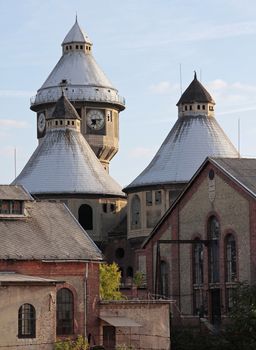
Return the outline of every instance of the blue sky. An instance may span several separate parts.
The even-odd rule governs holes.
[[[145,168],[177,119],[176,103],[180,96],[180,63],[182,68],[182,85],[183,91],[193,78],[193,71],[197,70],[199,76],[216,101],[216,118],[231,140],[237,147],[238,119],[241,126],[241,155],[245,157],[256,157],[256,76],[255,69],[256,47],[256,0],[250,0],[199,0],[129,0],[125,1],[107,0],[60,0],[11,0],[0,2],[1,53],[0,58],[0,162],[1,166],[0,183],[10,183],[14,177],[14,147],[17,152],[17,175],[37,146],[36,131],[36,114],[30,110],[30,99],[41,86],[61,56],[61,42],[73,24],[77,13],[79,23],[93,41],[93,52],[97,61],[113,84],[126,99],[126,110],[120,114],[120,151],[111,162],[110,173],[122,185],[127,185]]]

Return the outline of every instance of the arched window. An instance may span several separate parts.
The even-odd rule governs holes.
[[[226,236],[225,243],[225,268],[226,282],[230,282],[235,281],[237,277],[236,254],[236,242],[234,237],[231,233]]]
[[[86,204],[84,204],[80,206],[78,214],[78,218],[79,222],[84,229],[87,230],[92,230],[93,228],[93,212],[92,207]]]
[[[35,338],[36,336],[36,314],[34,306],[26,303],[26,304],[21,305],[18,312],[18,338]]]
[[[209,259],[208,257],[209,265],[209,280],[212,284],[213,283],[219,282],[219,248],[220,228],[219,223],[216,217],[214,216],[213,216],[209,218],[208,225],[208,239],[211,240],[209,247]]]
[[[165,261],[161,261],[160,266],[160,293],[163,297],[164,296],[168,297],[169,293],[169,287],[168,285],[169,281],[168,266],[166,262]]]
[[[132,199],[131,206],[131,229],[136,229],[141,228],[141,206],[140,199],[138,195],[134,195]]]
[[[69,289],[65,288],[61,288],[57,293],[57,335],[69,335],[73,334],[74,316],[74,300],[72,292]]]
[[[203,247],[202,243],[198,242],[193,244],[193,284],[197,284],[198,285],[202,284],[204,279],[203,276]]]

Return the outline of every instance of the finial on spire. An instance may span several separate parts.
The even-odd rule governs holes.
[[[76,13],[75,21],[77,24],[77,11]]]
[[[194,73],[194,80],[197,80],[197,74],[195,70]]]

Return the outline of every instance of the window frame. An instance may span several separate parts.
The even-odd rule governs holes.
[[[28,303],[23,303],[20,307],[18,311],[18,338],[36,338],[36,311],[34,306],[33,305]]]
[[[74,295],[72,291],[68,288],[67,287],[63,287],[58,290],[56,300],[57,300],[56,311],[56,334],[59,336],[64,336],[73,335],[74,333]],[[70,312],[71,317],[65,318],[60,318],[60,315],[64,313],[67,315],[67,312]],[[67,303],[65,300],[63,302],[63,298],[64,300],[68,294],[69,299]],[[63,325],[64,322],[68,322],[70,324],[63,326]],[[63,331],[64,327],[65,328],[69,329],[69,331]],[[65,292],[66,296],[60,294],[64,292]],[[60,303],[60,301],[61,297],[62,299]],[[65,307],[68,306],[68,309]]]

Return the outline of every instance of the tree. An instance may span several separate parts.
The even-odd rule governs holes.
[[[233,304],[232,308],[230,312],[230,323],[227,328],[226,335],[227,340],[231,343],[233,349],[245,350],[256,349],[256,285],[251,285],[251,286],[246,283],[241,283],[234,291],[233,300]]]
[[[104,300],[120,300],[124,299],[124,297],[119,290],[121,281],[121,272],[117,264],[115,263],[111,263],[113,264],[101,264],[100,267],[100,298]]]

